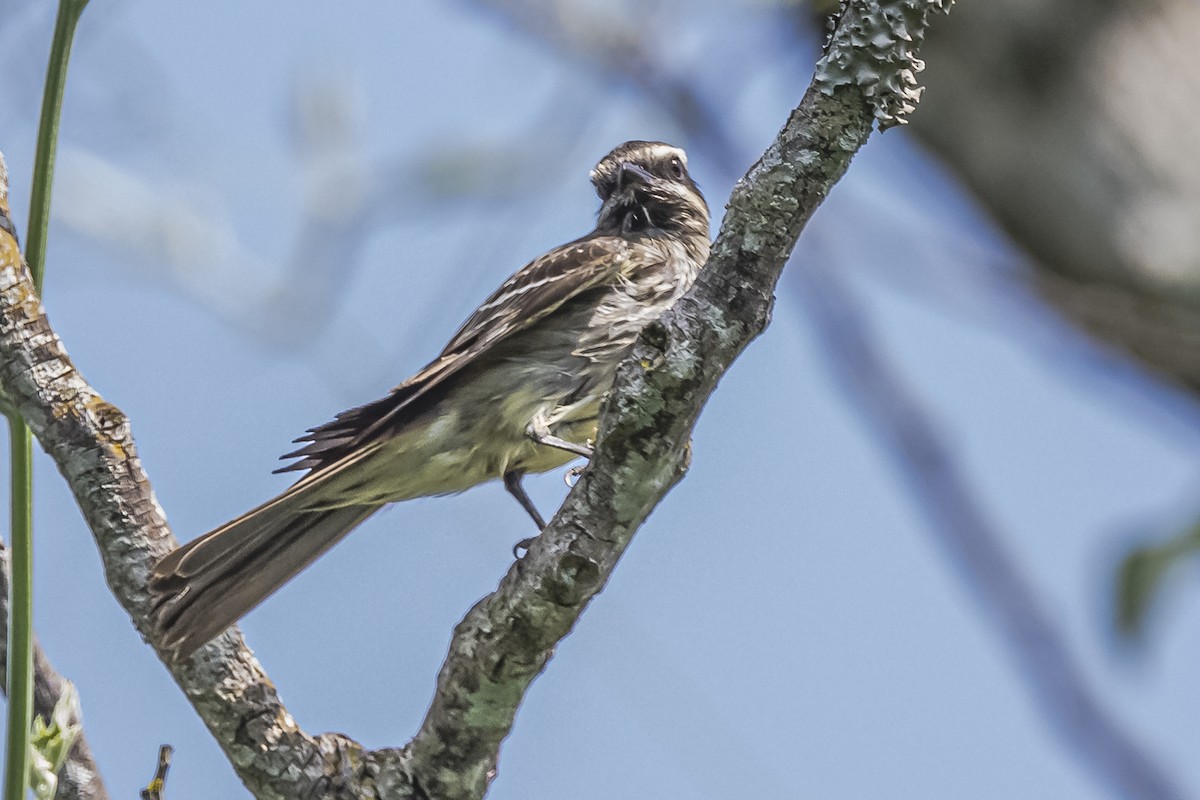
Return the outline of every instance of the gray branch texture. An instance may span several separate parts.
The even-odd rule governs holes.
[[[81,731],[75,738],[65,762],[59,771],[55,794],[56,800],[108,800],[109,796],[99,773],[85,734]],[[70,684],[53,666],[35,637],[33,655],[34,681],[33,694],[35,718],[51,720],[55,710]],[[8,686],[7,655],[11,563],[8,549],[0,541],[0,687]],[[15,234],[16,229],[9,215],[6,165],[0,153],[0,263],[7,265],[10,259],[23,263]],[[0,412],[7,414],[16,413],[7,397],[0,391]],[[76,702],[70,710],[68,724],[81,725],[80,712]]]
[[[595,456],[547,529],[504,577],[496,591],[479,602],[457,626],[431,708],[415,738],[405,747],[368,750],[341,734],[311,735],[299,729],[235,628],[180,666],[163,660],[252,793],[259,798],[480,798],[496,773],[499,750],[525,692],[593,597],[602,589],[639,525],[687,469],[690,432],[706,400],[729,365],[768,324],[774,288],[802,229],[872,132],[873,123],[897,124],[913,109],[918,92],[912,78],[922,68],[915,51],[932,14],[949,10],[949,0],[854,1],[845,5],[809,89],[776,139],[735,188],[708,264],[693,290],[658,322],[648,327],[623,367],[603,413]],[[154,562],[176,544],[138,458],[128,419],[96,393],[77,371],[47,319],[12,236],[0,231],[0,384],[66,478],[98,543],[110,588],[149,643],[147,577]]]

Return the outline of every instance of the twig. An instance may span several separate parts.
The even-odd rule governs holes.
[[[140,792],[141,800],[164,800],[165,782],[170,765],[173,748],[168,744],[160,745],[155,775],[146,788]]]

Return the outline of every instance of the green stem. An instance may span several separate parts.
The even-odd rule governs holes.
[[[7,715],[4,790],[4,800],[24,800],[28,783],[29,739],[32,726],[33,666],[32,571],[32,440],[28,428],[20,418],[9,417],[11,464],[11,574],[9,599]],[[38,133],[25,255],[35,286],[40,294],[44,269],[55,156],[69,57],[76,24],[88,0],[60,0],[48,65]]]
[[[36,148],[30,209],[30,218],[25,249],[25,256],[36,288],[41,291],[44,269],[53,176],[59,126],[68,65],[75,27],[88,0],[60,0],[46,76]]]
[[[32,560],[31,555],[32,513],[32,443],[27,426],[18,417],[9,417],[11,484],[11,518],[12,528],[10,554],[11,565],[8,638],[8,706],[4,800],[21,800],[25,795],[28,767],[28,740],[32,725],[33,682],[32,677]]]

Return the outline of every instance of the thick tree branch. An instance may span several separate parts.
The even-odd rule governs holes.
[[[636,529],[686,469],[689,435],[702,406],[731,362],[768,323],[774,285],[806,221],[870,133],[871,119],[859,92],[847,89],[830,98],[811,88],[777,140],[736,188],[710,261],[695,289],[641,336],[633,357],[622,365],[616,388],[606,407],[596,453],[559,513],[521,561],[508,572],[497,591],[479,603],[457,628],[432,707],[412,745],[413,768],[431,798],[480,797],[494,773],[499,745],[508,732],[521,697],[592,598],[602,589]]]
[[[80,731],[76,736],[65,762],[59,772],[56,796],[60,800],[107,800],[108,795],[98,771],[85,735]],[[34,682],[34,715],[50,721],[67,687],[67,682],[53,667],[36,639],[33,652]],[[7,548],[0,541],[0,686],[7,686],[7,652],[9,612],[8,608],[10,564]],[[7,254],[10,248],[16,250],[16,229],[9,215],[6,163],[0,153],[0,254]],[[6,415],[16,411],[7,397],[0,391],[0,408]],[[78,706],[70,710],[69,724],[81,725]]]
[[[735,188],[711,257],[695,288],[640,338],[632,357],[622,365],[614,392],[605,407],[596,454],[559,512],[523,560],[511,569],[496,592],[476,605],[456,630],[431,709],[411,747],[413,767],[423,789],[437,798],[480,798],[495,773],[499,744],[507,733],[524,692],[592,598],[603,588],[635,530],[686,470],[690,432],[703,405],[730,364],[769,321],[774,287],[803,227],[870,134],[873,118],[894,120],[899,109],[892,94],[876,85],[850,85],[844,74],[871,75],[887,83],[895,48],[881,55],[893,18],[873,4],[850,3],[829,46],[834,59],[818,65],[817,78],[775,141]],[[926,14],[942,4],[881,3],[893,13],[904,6],[919,22],[906,41],[920,41]],[[860,69],[845,69],[856,58]]]

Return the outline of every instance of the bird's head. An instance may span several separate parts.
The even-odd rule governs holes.
[[[686,154],[681,148],[660,142],[631,141],[620,145],[603,158],[592,171],[590,177],[602,202],[597,225],[598,230],[618,234],[663,232],[669,234],[708,235],[709,211],[703,195],[688,173]]]

